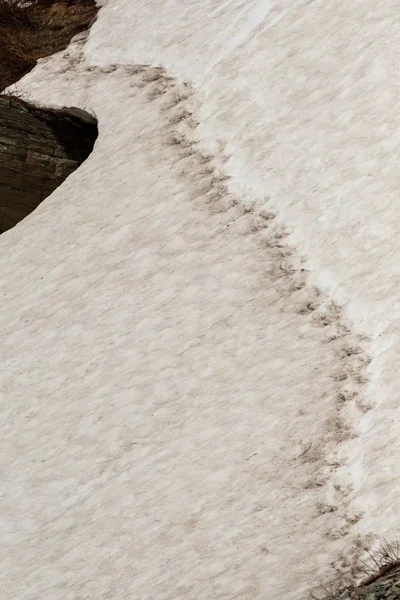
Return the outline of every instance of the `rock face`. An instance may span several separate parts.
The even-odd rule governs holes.
[[[91,153],[98,133],[96,120],[88,114],[76,108],[59,110],[50,110],[40,109],[20,100],[0,95],[0,234],[14,226],[28,215],[68,177]]]

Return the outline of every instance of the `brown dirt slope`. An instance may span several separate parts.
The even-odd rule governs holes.
[[[0,91],[19,80],[25,74],[33,68],[38,58],[50,55],[65,48],[73,36],[90,27],[97,13],[98,9],[92,0],[34,0],[21,6],[19,0],[0,0]]]

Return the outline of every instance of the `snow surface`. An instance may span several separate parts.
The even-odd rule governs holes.
[[[8,599],[246,599],[292,600],[351,565],[359,544],[374,535],[397,535],[400,455],[397,369],[400,305],[398,301],[400,227],[397,208],[400,113],[397,74],[400,55],[398,3],[297,1],[206,1],[112,0],[103,7],[89,37],[80,34],[67,51],[42,61],[17,86],[43,105],[77,106],[96,114],[101,131],[92,156],[30,216],[0,238],[1,338],[2,493],[0,503],[3,550],[1,569],[3,595]]]

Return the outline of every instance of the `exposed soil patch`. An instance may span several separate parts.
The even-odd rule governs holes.
[[[72,37],[80,32],[89,28],[98,12],[98,8],[92,0],[34,0],[22,3],[17,0],[0,0],[0,91],[17,81],[34,67],[38,58],[50,55],[67,47]]]

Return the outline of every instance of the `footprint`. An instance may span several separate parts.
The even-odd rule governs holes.
[[[149,67],[143,71],[142,74],[141,78],[143,82],[148,83],[156,81],[165,76],[165,70],[161,67]]]

